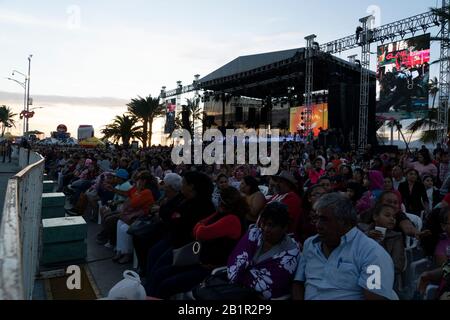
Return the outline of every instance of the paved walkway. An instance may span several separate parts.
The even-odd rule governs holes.
[[[9,163],[4,163],[0,162],[0,220],[3,213],[4,200],[5,198],[6,191],[8,180],[16,174],[19,170],[18,161],[13,159],[13,162]]]
[[[85,217],[88,224],[87,255],[87,263],[98,288],[104,298],[107,296],[110,289],[118,282],[123,279],[122,273],[126,270],[132,270],[133,268],[132,263],[121,265],[113,262],[111,258],[114,256],[113,250],[97,244],[95,239],[97,234],[102,230],[101,225],[98,225],[90,221]]]

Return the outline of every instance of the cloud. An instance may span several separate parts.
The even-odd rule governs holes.
[[[35,105],[44,106],[68,105],[81,106],[88,106],[107,107],[111,108],[118,107],[124,107],[130,101],[123,99],[108,97],[75,97],[67,96],[45,95],[33,95],[33,101]],[[23,94],[17,93],[8,92],[0,91],[0,104],[4,104],[15,103],[19,102],[23,100]]]
[[[75,30],[86,29],[81,27],[78,14],[75,9],[78,7],[72,6],[67,8],[66,17],[66,21],[62,20],[49,19],[48,17],[39,17],[25,14],[0,8],[0,22],[7,24],[18,25],[32,27],[39,27],[46,28],[64,30],[62,29],[71,30]]]
[[[270,18],[265,21],[267,25],[268,24],[273,24],[286,22],[289,20],[285,17],[273,17],[271,18]]]

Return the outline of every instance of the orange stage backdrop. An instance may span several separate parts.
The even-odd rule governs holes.
[[[319,132],[319,128],[328,129],[328,103],[323,103],[321,104],[317,104],[313,105],[312,125],[313,131],[315,136],[318,136]],[[306,112],[306,106],[291,108],[290,113],[290,133],[296,133],[304,128],[300,125],[305,122],[302,118],[302,112]]]

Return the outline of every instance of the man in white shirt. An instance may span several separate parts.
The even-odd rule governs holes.
[[[356,227],[357,217],[356,211],[349,199],[337,192],[322,196],[314,206],[318,216],[314,217],[318,235],[310,238],[305,242],[303,252],[298,265],[293,291],[293,298],[299,300],[379,300],[383,299],[398,300],[397,296],[393,289],[394,283],[394,267],[392,259],[382,246],[368,237]]]

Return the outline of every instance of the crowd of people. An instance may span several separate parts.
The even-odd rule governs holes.
[[[11,163],[13,148],[13,143],[10,141],[6,139],[0,141],[0,161],[3,163],[7,162]]]
[[[120,264],[130,263],[135,252],[147,295],[159,299],[170,299],[192,291],[198,300],[208,296],[208,283],[212,277],[221,278],[224,297],[228,293],[260,299],[397,299],[405,297],[405,289],[415,280],[422,295],[430,284],[438,285],[436,299],[450,299],[450,185],[449,152],[439,145],[432,152],[424,148],[413,152],[376,153],[370,145],[364,152],[345,151],[291,141],[280,143],[280,170],[276,176],[262,176],[256,165],[174,165],[171,160],[171,148],[160,146],[137,150],[119,148],[109,149],[87,149],[40,146],[35,149],[46,157],[46,172],[58,182],[59,190],[67,194],[73,207],[66,212],[71,215],[83,215],[88,219],[96,220],[99,211],[103,229],[97,236],[97,242],[114,250],[113,261]],[[405,274],[412,262],[408,251],[414,250],[430,261],[429,270],[417,279],[406,279]],[[375,272],[382,272],[379,281],[371,282]]]

